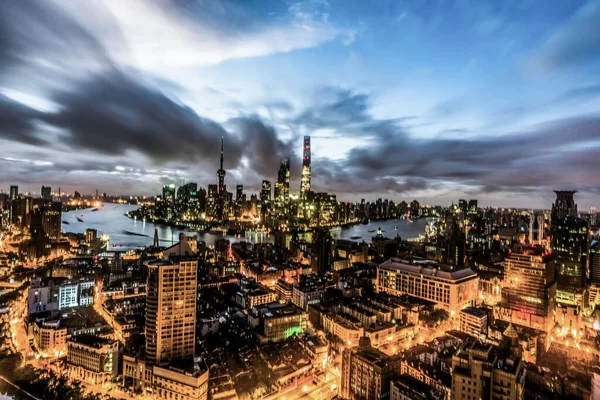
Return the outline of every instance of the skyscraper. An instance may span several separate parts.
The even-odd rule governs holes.
[[[176,360],[189,359],[193,358],[194,352],[196,317],[197,260],[192,258],[180,257],[167,262],[163,261],[156,261],[148,264],[148,270],[146,310],[146,361],[151,364],[160,365]]]
[[[217,172],[218,180],[218,187],[215,218],[220,221],[223,219],[223,214],[225,201],[226,189],[224,182],[226,172],[223,167],[224,157],[224,138],[222,137],[221,149],[220,160],[220,167]]]
[[[301,185],[300,196],[303,200],[306,195],[311,189],[311,151],[310,136],[305,136],[303,144],[303,156],[301,178]]]
[[[582,301],[583,293],[586,284],[587,274],[588,239],[588,226],[587,221],[577,218],[577,207],[573,198],[575,191],[555,191],[557,198],[552,208],[551,225],[551,249],[555,256],[557,281],[557,302],[579,306]]]
[[[173,203],[175,200],[176,186],[173,184],[169,184],[167,185],[163,185],[162,191],[162,195],[164,200],[169,203]]]
[[[11,200],[15,200],[18,196],[18,186],[14,185],[11,185],[10,188],[10,198]]]
[[[46,200],[52,200],[51,187],[42,186],[41,191],[41,197]]]
[[[312,272],[316,274],[323,275],[331,269],[332,261],[332,238],[328,229],[314,229],[313,234],[311,251],[311,264]]]
[[[243,189],[243,185],[239,184],[236,187],[236,201],[239,202],[243,200],[243,194],[244,190]]]
[[[265,204],[271,201],[271,182],[267,180],[263,180],[262,182],[262,186],[261,190],[260,197],[262,203]]]
[[[499,308],[499,318],[517,324],[548,332],[553,325],[553,314],[556,296],[555,264],[552,256],[541,246],[534,246],[516,245],[505,260],[504,275],[504,282],[502,290],[502,302]]]
[[[281,161],[281,164],[278,173],[278,178],[277,182],[275,186],[275,200],[280,206],[285,204],[289,199],[290,173],[290,158]]]
[[[569,217],[578,218],[577,205],[574,200],[574,195],[577,191],[554,191],[557,197],[552,207],[552,215],[553,219],[563,219]]]

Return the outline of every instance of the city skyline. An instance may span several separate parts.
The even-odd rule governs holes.
[[[599,2],[579,1],[551,5],[498,3],[488,4],[385,2],[375,5],[358,2],[316,1],[293,2],[178,2],[171,5],[138,1],[76,4],[54,1],[0,4],[0,144],[2,148],[0,185],[5,193],[13,183],[24,191],[39,191],[42,185],[69,191],[155,195],[165,183],[197,182],[204,187],[215,182],[221,136],[225,141],[225,182],[231,192],[237,183],[258,194],[262,180],[276,181],[281,160],[290,158],[291,193],[299,193],[303,136],[311,136],[311,190],[333,192],[342,200],[387,198],[445,205],[458,198],[478,198],[480,205],[545,208],[553,201],[553,189],[577,189],[580,210],[594,206],[600,181],[592,166],[600,150],[597,140],[600,121],[597,111],[600,100],[597,77],[599,57],[597,22],[600,18]]]

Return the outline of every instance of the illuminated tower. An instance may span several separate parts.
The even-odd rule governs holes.
[[[278,174],[278,180],[275,186],[275,201],[282,205],[289,201],[290,174],[290,158],[281,161],[280,168]]]
[[[551,224],[551,248],[556,260],[557,290],[557,302],[573,305],[581,305],[587,278],[588,232],[588,224],[585,220],[578,218],[577,207],[573,197],[575,191],[555,191],[557,198],[552,207]]]
[[[215,215],[217,220],[222,220],[223,218],[224,201],[226,194],[225,192],[226,188],[224,183],[224,179],[226,175],[226,172],[223,167],[224,155],[224,140],[222,136],[221,150],[220,159],[220,168],[217,172],[218,179],[218,189],[216,207],[216,211]]]
[[[311,153],[310,136],[305,136],[303,144],[303,159],[302,163],[301,184],[300,196],[303,200],[306,195],[311,189]]]

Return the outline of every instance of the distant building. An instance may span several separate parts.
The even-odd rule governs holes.
[[[43,199],[51,201],[52,200],[51,187],[42,186],[41,191],[41,196]]]
[[[97,239],[97,231],[96,229],[88,228],[85,232],[86,239],[86,243],[90,244],[94,243]]]
[[[14,185],[11,185],[10,188],[10,200],[13,201],[17,199],[18,197],[18,186]]]
[[[310,136],[305,136],[303,143],[303,155],[302,164],[301,179],[300,198],[305,199],[308,193],[311,189],[311,145]]]
[[[264,205],[271,201],[271,182],[267,180],[263,180],[262,182],[262,186],[260,196],[261,203]]]
[[[361,400],[390,399],[390,386],[393,376],[398,374],[400,367],[400,359],[398,355],[394,356],[389,356],[382,352],[371,347],[370,342],[367,338],[361,338],[359,346],[344,350],[342,357],[341,388],[340,394],[343,399],[350,400]]]

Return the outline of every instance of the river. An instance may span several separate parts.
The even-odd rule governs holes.
[[[215,233],[186,231],[165,225],[161,225],[128,218],[125,213],[138,207],[133,205],[123,205],[107,204],[96,212],[91,209],[72,211],[63,213],[63,221],[62,228],[64,232],[84,233],[87,228],[97,229],[98,235],[107,234],[110,238],[110,250],[127,250],[152,245],[156,226],[158,230],[159,241],[161,246],[168,246],[177,241],[180,233],[184,233],[189,236],[196,234],[199,240],[203,241],[208,245],[214,245],[215,241],[222,238],[228,239],[232,242],[249,241],[254,243],[261,242],[272,242],[272,237],[262,233],[249,232],[242,236],[234,236]],[[370,242],[377,229],[381,226],[384,236],[392,238],[398,235],[404,239],[413,238],[424,232],[426,224],[426,219],[422,218],[411,222],[404,220],[390,220],[374,221],[368,224],[361,224],[340,228],[332,228],[332,234],[335,239],[343,239]]]

